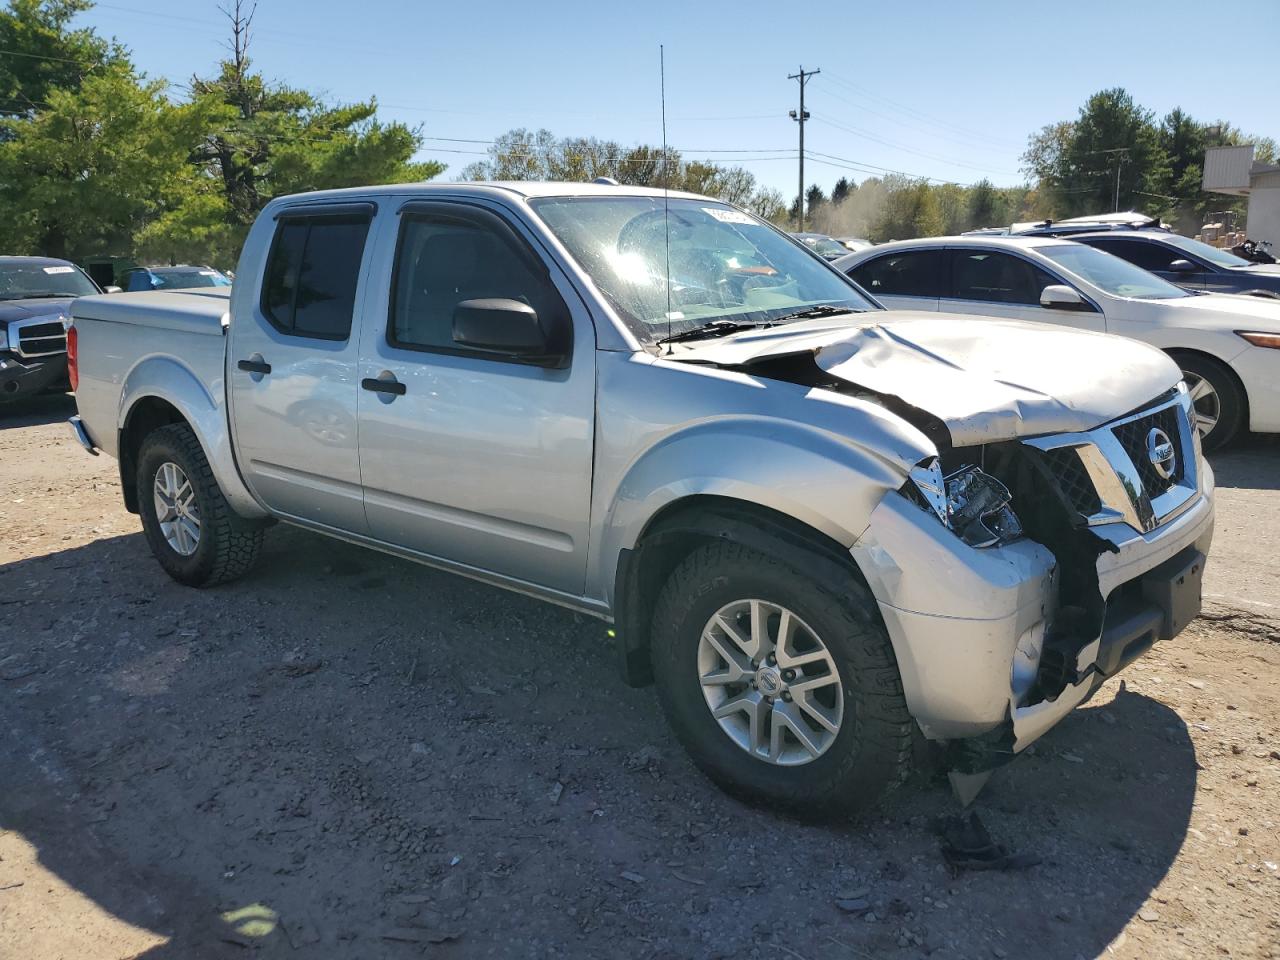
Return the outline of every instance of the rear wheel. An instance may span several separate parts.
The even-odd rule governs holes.
[[[848,572],[815,555],[808,573],[796,571],[772,558],[728,541],[718,541],[695,550],[672,574],[658,601],[653,627],[652,656],[662,705],[677,735],[701,770],[730,792],[781,807],[806,818],[825,818],[866,808],[907,776],[911,750],[911,725],[892,648],[867,591]]]
[[[186,585],[205,587],[232,580],[247,572],[256,560],[263,539],[262,525],[235,515],[218,486],[199,442],[187,424],[172,424],[155,430],[144,439],[138,458],[136,481],[137,500],[145,535],[155,557],[170,576]]]
[[[1243,393],[1236,379],[1224,364],[1206,357],[1185,354],[1174,357],[1181,369],[1191,397],[1196,426],[1200,434],[1203,449],[1207,451],[1221,448],[1231,441],[1240,430],[1244,422],[1245,405]]]

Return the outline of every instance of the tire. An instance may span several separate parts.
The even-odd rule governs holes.
[[[1245,397],[1239,383],[1228,367],[1215,359],[1192,354],[1173,354],[1192,393],[1199,424],[1204,422],[1204,418],[1216,414],[1215,421],[1207,430],[1201,426],[1202,448],[1206,451],[1220,449],[1234,439],[1244,425],[1245,413]],[[1211,393],[1197,398],[1196,393],[1202,381],[1207,385]]]
[[[753,550],[723,539],[696,549],[672,572],[656,604],[650,649],[661,703],[674,732],[699,768],[728,793],[782,809],[805,819],[822,820],[851,815],[874,805],[886,791],[900,784],[910,774],[913,729],[892,647],[870,593],[846,570],[815,554],[802,572]],[[750,598],[783,608],[801,621],[797,634],[813,635],[827,651],[838,675],[825,692],[841,696],[842,712],[837,730],[821,754],[787,764],[763,758],[740,744],[714,716],[701,679],[706,673],[704,627],[727,606]],[[777,756],[805,754],[788,730]],[[766,688],[763,676],[757,694]],[[770,730],[778,725],[771,715]]]
[[[144,439],[139,453],[136,480],[137,501],[146,538],[156,559],[173,579],[189,586],[206,587],[234,580],[248,571],[256,561],[264,534],[263,524],[241,518],[231,509],[217,483],[199,442],[187,424],[172,424],[156,429]],[[162,471],[175,466],[180,473],[167,472],[189,482],[186,507],[197,519],[198,534],[193,546],[190,533],[179,533],[176,547],[163,525],[157,498],[157,483]],[[195,509],[190,511],[192,498]]]

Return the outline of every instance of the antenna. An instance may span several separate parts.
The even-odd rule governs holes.
[[[670,339],[672,327],[669,212],[669,154],[668,150],[665,114],[665,56],[664,45],[660,44],[660,82],[662,145],[663,156],[662,163],[665,263],[666,309],[668,348],[668,354],[674,350]]]

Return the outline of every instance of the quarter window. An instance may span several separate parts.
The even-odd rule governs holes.
[[[957,299],[983,302],[1028,305],[1039,305],[1041,293],[1045,287],[1058,282],[1049,274],[1025,260],[1005,253],[989,250],[964,251],[956,250],[954,264],[954,295]]]
[[[531,252],[518,246],[519,241],[487,216],[471,218],[464,210],[457,214],[413,213],[406,215],[398,247],[388,340],[395,346],[449,352],[460,350],[453,338],[453,317],[456,306],[463,301],[478,299],[512,299],[529,305],[544,319],[568,312],[561,298]]]
[[[944,254],[939,250],[920,250],[882,256],[857,266],[850,273],[851,278],[873,295],[891,295],[936,298],[943,295]]]
[[[284,220],[278,229],[269,260],[261,308],[273,325],[284,333],[320,339],[345,340],[350,335],[361,262],[370,221],[366,216],[335,216]]]

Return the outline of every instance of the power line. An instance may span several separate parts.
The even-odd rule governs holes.
[[[920,150],[882,138],[868,131],[845,125],[822,115],[815,115],[814,118],[827,125],[889,147],[929,159],[959,167],[970,169],[983,173],[990,173],[1003,176],[1012,176],[1017,175],[1009,171],[1000,171],[967,163],[943,156]]]

